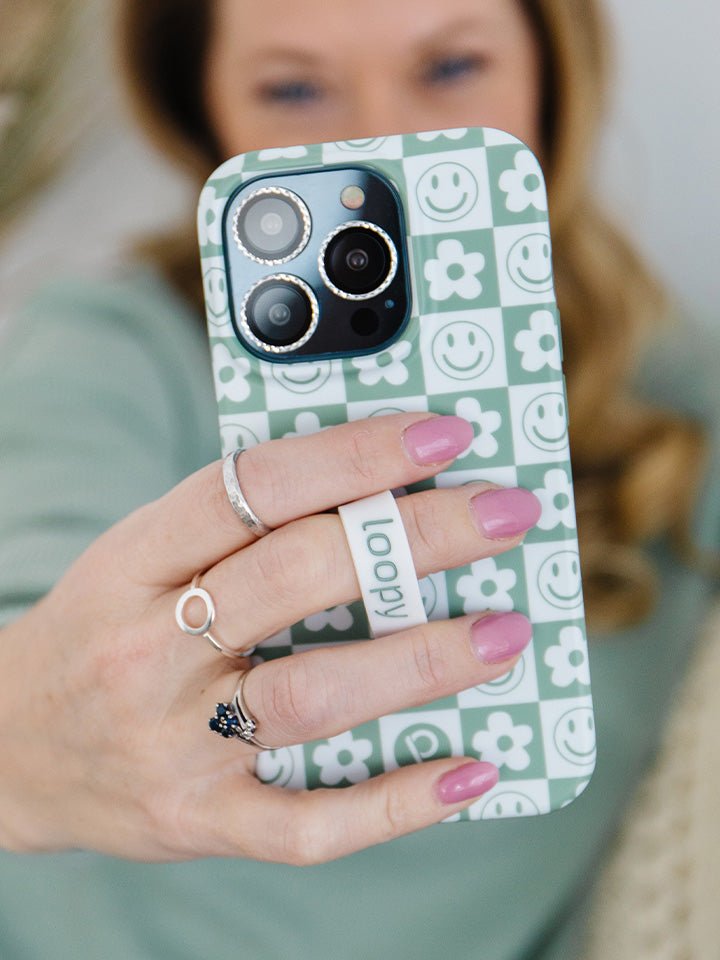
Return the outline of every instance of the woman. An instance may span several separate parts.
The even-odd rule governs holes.
[[[0,839],[11,851],[1,865],[8,955],[195,956],[230,950],[252,957],[345,956],[577,956],[581,893],[635,774],[648,753],[674,677],[682,668],[710,583],[660,543],[653,551],[661,598],[649,617],[652,579],[638,549],[653,535],[681,527],[697,471],[697,435],[685,422],[626,400],[635,333],[658,303],[638,267],[586,200],[581,162],[590,142],[602,53],[589,4],[462,0],[328,5],[226,1],[175,3],[127,3],[126,33],[137,90],[167,142],[204,174],[226,154],[259,147],[473,123],[505,127],[535,147],[549,172],[581,515],[584,520],[589,611],[599,625],[635,626],[597,649],[593,666],[602,759],[583,798],[551,818],[431,827],[491,787],[496,774],[488,765],[453,759],[409,768],[347,790],[296,795],[263,787],[252,777],[254,750],[207,734],[208,704],[229,700],[238,681],[238,666],[179,634],[172,611],[197,571],[215,600],[224,643],[240,651],[298,618],[356,596],[357,587],[335,517],[321,515],[335,504],[434,475],[465,447],[469,436],[462,420],[403,415],[253,448],[238,462],[241,491],[272,533],[258,540],[236,520],[222,484],[202,326],[192,305],[197,273],[187,270],[189,235],[161,253],[166,277],[147,265],[94,288],[57,287],[34,300],[4,362],[2,409],[8,491],[3,519],[2,770]],[[252,668],[243,689],[247,710],[258,722],[258,737],[271,746],[337,733],[360,721],[496,677],[509,670],[529,638],[519,616],[456,619],[375,643],[371,662],[348,647]],[[402,501],[419,574],[511,549],[538,516],[531,494],[464,487]],[[654,389],[699,415],[719,408],[700,392],[688,397],[682,357],[673,352],[653,361]],[[703,522],[717,530],[718,490],[704,501]],[[29,921],[22,905],[54,892]],[[151,868],[112,857],[167,862]],[[46,854],[71,848],[97,850],[96,854]],[[303,871],[257,860],[309,865]]]

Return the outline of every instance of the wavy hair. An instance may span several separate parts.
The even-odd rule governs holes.
[[[662,293],[629,243],[602,214],[589,186],[589,171],[604,107],[609,58],[605,26],[595,0],[521,0],[537,31],[543,53],[543,161],[549,192],[557,298],[562,320],[576,504],[588,624],[597,632],[626,627],[648,615],[656,599],[656,575],[646,551],[653,540],[665,534],[679,545],[688,543],[689,518],[701,472],[705,441],[698,426],[668,411],[651,407],[632,397],[632,381],[645,336],[662,322],[666,312]],[[159,146],[202,180],[222,160],[202,103],[204,58],[210,29],[211,0],[124,0],[121,21],[121,41],[127,79],[140,120]],[[175,285],[199,306],[203,298],[193,231],[189,228],[185,236],[146,244],[145,251],[156,258]],[[679,490],[677,476],[685,478]]]

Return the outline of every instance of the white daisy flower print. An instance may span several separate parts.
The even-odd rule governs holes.
[[[325,786],[335,786],[345,779],[352,783],[356,783],[369,779],[370,771],[365,761],[371,756],[373,747],[370,740],[363,738],[355,739],[350,731],[335,737],[316,747],[313,753],[313,761],[320,769],[319,779]]]
[[[576,626],[566,626],[559,631],[558,644],[548,647],[545,653],[544,660],[547,666],[552,669],[551,681],[554,686],[565,688],[575,683],[588,685],[590,681],[589,662],[584,637],[581,629]]]
[[[514,346],[522,356],[521,365],[527,372],[537,372],[546,366],[557,371],[561,371],[561,359],[558,330],[555,318],[549,310],[538,310],[531,314],[529,322],[529,329],[522,330],[517,333],[514,340]]]
[[[482,292],[483,287],[478,277],[485,267],[485,256],[478,252],[466,252],[460,240],[447,238],[439,242],[436,250],[437,258],[426,261],[424,268],[424,277],[430,282],[429,295],[435,301],[443,301],[455,294],[466,300],[476,299]]]
[[[401,386],[409,380],[409,373],[403,362],[409,355],[411,351],[411,344],[406,341],[399,341],[380,353],[375,355],[353,358],[352,363],[359,371],[359,381],[366,386],[376,386],[382,379],[394,386]]]
[[[515,156],[514,169],[504,170],[499,179],[499,188],[506,193],[506,206],[509,212],[519,213],[532,206],[539,211],[546,212],[548,208],[547,198],[540,166],[537,160],[528,149],[517,151]]]
[[[545,486],[532,490],[542,504],[542,513],[537,525],[539,529],[550,530],[561,525],[571,529],[576,529],[576,520],[573,502],[573,491],[572,484],[567,473],[561,467],[546,471],[543,480]]]
[[[233,358],[229,350],[223,343],[215,345],[213,349],[213,368],[215,372],[216,391],[218,398],[225,398],[238,403],[245,401],[250,396],[250,386],[247,380],[251,367],[250,361],[245,358]]]
[[[514,724],[511,715],[503,711],[496,711],[489,716],[486,730],[478,731],[472,739],[472,746],[484,761],[492,762],[499,767],[505,766],[514,771],[525,770],[530,764],[530,755],[525,748],[533,739],[533,728],[526,724]]]

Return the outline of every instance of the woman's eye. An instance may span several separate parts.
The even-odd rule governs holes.
[[[451,83],[464,80],[482,68],[485,60],[479,55],[455,55],[436,60],[424,71],[424,78],[427,82],[439,84]]]
[[[265,85],[261,91],[263,99],[270,102],[302,105],[321,97],[321,89],[313,83],[302,81],[287,81],[289,82],[274,83]]]

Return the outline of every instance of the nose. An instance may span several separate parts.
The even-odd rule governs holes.
[[[347,125],[350,132],[348,139],[362,139],[391,134],[410,133],[415,131],[413,115],[408,99],[404,94],[400,85],[387,82],[383,83],[376,80],[357,89],[351,100]],[[423,129],[422,123],[417,129]]]

